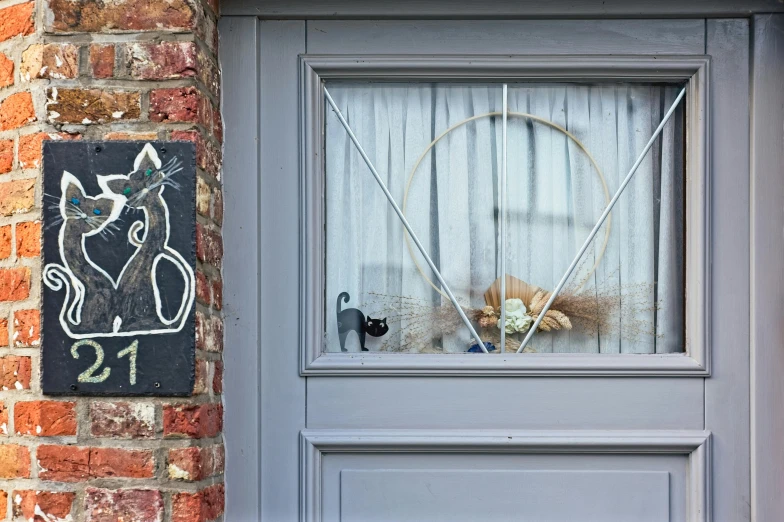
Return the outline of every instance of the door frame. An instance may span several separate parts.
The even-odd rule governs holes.
[[[230,0],[222,4],[223,16],[219,23],[221,61],[223,77],[223,114],[225,123],[224,176],[226,211],[224,227],[225,246],[226,374],[224,389],[226,447],[227,521],[260,519],[262,469],[258,457],[261,440],[262,409],[276,408],[276,402],[287,399],[262,393],[260,344],[262,333],[259,318],[265,309],[260,293],[262,252],[259,237],[264,235],[263,210],[258,208],[261,122],[259,118],[261,78],[258,68],[260,32],[258,18],[326,18],[320,3],[312,2]],[[749,253],[751,281],[740,281],[750,289],[751,363],[750,369],[751,421],[751,520],[774,520],[784,512],[784,478],[779,471],[784,467],[784,410],[777,399],[783,394],[784,354],[780,341],[784,336],[784,323],[780,318],[780,304],[784,299],[784,242],[780,241],[784,220],[780,207],[784,194],[784,176],[780,175],[784,157],[779,145],[784,139],[780,86],[784,81],[782,69],[771,65],[784,63],[784,14],[782,5],[774,0],[737,1],[718,0],[705,7],[689,7],[677,0],[656,2],[611,2],[609,6],[593,5],[569,12],[572,17],[696,17],[737,16],[747,18],[751,24],[752,60],[750,122],[752,141],[750,154],[751,214],[746,234],[750,236]],[[551,2],[537,9],[538,2],[482,2],[480,6],[424,1],[411,4],[411,17],[438,18],[484,18],[533,16],[558,18],[565,11],[561,2]],[[340,2],[333,11],[340,18],[381,18],[393,16],[381,2]],[[415,4],[431,11],[416,11]],[[304,385],[294,395],[305,393]]]

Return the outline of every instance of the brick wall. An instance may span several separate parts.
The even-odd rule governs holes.
[[[217,0],[0,0],[0,388],[0,520],[135,522],[158,521],[190,522],[221,519],[223,511],[222,379],[221,262],[222,203],[220,177],[222,128],[219,110],[219,73],[217,63]],[[48,398],[41,395],[39,309],[41,297],[41,145],[43,140],[76,140],[81,139],[191,140],[196,143],[198,157],[197,206],[198,233],[197,376],[193,398],[185,399],[146,399]]]

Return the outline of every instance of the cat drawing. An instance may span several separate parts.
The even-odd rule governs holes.
[[[128,175],[98,176],[98,183],[106,193],[120,194],[127,199],[126,206],[135,211],[141,211],[145,221],[135,221],[128,232],[128,241],[138,249],[124,268],[117,284],[117,307],[115,312],[121,319],[122,331],[155,330],[183,322],[194,296],[195,286],[193,271],[179,253],[168,246],[170,232],[169,225],[169,210],[162,194],[166,186],[179,190],[179,185],[172,177],[182,170],[181,163],[175,157],[163,166],[155,150],[150,144],[146,144],[134,163],[134,170]],[[173,264],[182,278],[183,294],[178,307],[170,311],[167,303],[162,302],[159,284],[164,283],[156,279],[156,266],[164,260]]]
[[[336,310],[339,339],[342,352],[346,352],[345,342],[349,332],[353,331],[357,333],[362,351],[369,351],[365,346],[366,334],[375,337],[380,337],[386,334],[390,330],[385,319],[374,319],[368,316],[366,320],[365,316],[359,309],[353,308],[342,310],[341,300],[345,303],[349,303],[350,295],[346,292],[342,292],[337,299]]]
[[[113,281],[108,274],[91,260],[85,248],[85,238],[98,234],[105,239],[119,228],[116,224],[125,199],[103,195],[95,197],[88,196],[79,180],[66,170],[61,179],[62,196],[44,195],[51,209],[59,211],[59,216],[48,226],[59,226],[58,241],[62,265],[52,264],[46,266],[43,275],[45,283],[58,289],[65,285],[67,294],[63,309],[66,314],[71,331],[78,332],[94,328],[96,324],[112,324]],[[61,324],[66,318],[61,313]],[[72,290],[74,294],[72,302],[70,294]]]

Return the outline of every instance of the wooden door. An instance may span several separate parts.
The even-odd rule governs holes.
[[[255,21],[250,34],[257,35],[258,117],[259,156],[241,180],[226,180],[228,244],[247,250],[249,262],[233,267],[259,286],[239,291],[257,314],[235,342],[259,344],[261,513],[267,520],[553,520],[642,521],[741,520],[749,517],[749,333],[748,310],[749,261],[748,110],[748,20],[424,21],[316,21]],[[499,122],[472,123],[434,148],[417,196],[409,196],[405,181],[424,147],[459,121],[497,112],[501,85],[507,84],[509,111],[533,115],[571,133],[575,141],[550,124],[544,133],[529,122],[510,129],[514,181],[505,187],[513,198],[505,248],[515,275],[549,291],[607,197],[601,189],[589,198],[579,194],[605,184],[612,195],[680,88],[688,90],[683,104],[642,166],[640,180],[620,197],[606,249],[617,264],[604,269],[604,283],[618,270],[623,280],[610,290],[612,306],[631,301],[628,280],[648,292],[640,308],[612,309],[621,316],[590,331],[536,332],[535,353],[469,353],[470,337],[449,310],[450,303],[421,281],[427,267],[417,270],[396,217],[323,96],[327,87],[396,199],[414,198],[408,213],[448,283],[452,280],[477,328],[484,292],[498,273],[498,148]],[[386,313],[388,332],[366,336],[367,351],[361,351],[355,331],[341,350],[339,310],[357,307],[363,318]],[[533,189],[549,196],[544,229],[533,226]],[[523,237],[536,242],[541,262],[522,261]],[[653,321],[642,342],[629,340],[633,321]],[[575,140],[596,160],[597,174]],[[598,282],[591,287],[594,297],[607,294]],[[491,252],[487,267],[475,253]],[[451,326],[433,324],[445,314]],[[601,233],[591,259],[601,251]],[[419,299],[414,311],[405,299]]]

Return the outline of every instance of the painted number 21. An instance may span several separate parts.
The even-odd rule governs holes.
[[[91,340],[82,340],[73,344],[71,348],[71,353],[74,359],[79,359],[78,348],[84,345],[90,346],[95,350],[96,356],[95,362],[86,370],[78,375],[77,381],[81,383],[97,383],[104,382],[109,376],[111,372],[111,368],[107,367],[98,375],[94,374],[99,370],[103,363],[104,359],[104,351],[100,344]],[[130,366],[130,385],[136,385],[136,366],[138,346],[138,340],[134,340],[132,344],[117,353],[118,358],[122,358],[128,355]]]

